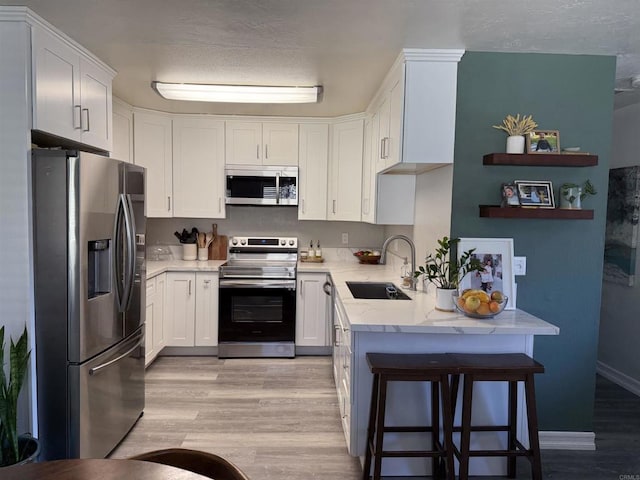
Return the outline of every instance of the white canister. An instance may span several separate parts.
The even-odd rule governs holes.
[[[194,244],[183,244],[183,260],[188,261],[197,259],[197,244],[193,243]]]
[[[198,260],[201,261],[207,261],[208,259],[208,248],[206,247],[198,248],[198,249]]]

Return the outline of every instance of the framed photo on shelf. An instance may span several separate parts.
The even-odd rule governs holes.
[[[515,289],[515,283],[513,269],[513,263],[514,251],[512,238],[460,238],[457,249],[459,259],[463,252],[473,249],[472,258],[478,259],[486,269],[482,274],[478,272],[469,272],[460,283],[460,291],[470,288],[483,290],[490,294],[494,291],[500,291],[509,298],[505,309],[512,310],[516,308]]]
[[[555,208],[555,204],[553,192],[552,181],[530,181],[516,180],[515,183],[520,202],[520,206],[524,207],[547,208]]]
[[[520,206],[520,202],[518,194],[516,185],[513,183],[503,183],[501,188],[502,200],[501,207],[516,207]]]
[[[560,144],[559,131],[555,130],[536,130],[526,134],[526,152],[534,154],[539,153],[560,153]]]

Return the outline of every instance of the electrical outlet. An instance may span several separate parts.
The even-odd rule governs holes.
[[[522,276],[526,275],[526,257],[522,256],[523,257],[514,256],[513,267],[513,271],[514,275],[517,275]]]
[[[349,237],[348,233],[342,233],[342,244],[347,245],[349,244]]]

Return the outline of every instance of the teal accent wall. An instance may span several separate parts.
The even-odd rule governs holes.
[[[539,336],[535,338],[534,357],[546,366],[545,374],[537,376],[536,383],[540,429],[551,431],[592,431],[605,224],[612,123],[615,70],[615,57],[603,56],[466,52],[459,65],[451,234],[455,237],[513,237],[515,256],[527,256],[527,275],[517,277],[517,307],[560,327],[560,336]],[[540,220],[479,218],[479,204],[499,205],[501,183],[516,180],[552,180],[557,204],[559,186],[565,182],[580,183],[589,178],[599,192],[596,196],[586,198],[582,207],[595,209],[595,220]],[[543,167],[482,166],[483,154],[505,151],[506,133],[491,127],[500,123],[507,114],[531,114],[542,130],[559,130],[561,147],[580,146],[582,150],[599,155],[599,166],[578,168]]]

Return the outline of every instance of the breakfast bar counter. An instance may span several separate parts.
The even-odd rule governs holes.
[[[334,286],[334,373],[344,432],[350,455],[364,456],[372,379],[366,360],[366,352],[393,353],[524,353],[533,357],[534,336],[539,335],[559,335],[559,328],[522,310],[506,310],[490,319],[473,319],[458,313],[435,310],[435,287],[429,286],[426,292],[419,286],[417,291],[401,289],[411,300],[389,299],[375,300],[354,298],[345,282],[391,282],[400,288],[402,284],[398,268],[384,265],[361,265],[347,257],[321,263],[299,263],[298,272],[330,273]],[[429,385],[416,382],[395,382],[390,385],[387,397],[387,425],[429,425],[430,396]],[[473,424],[505,424],[507,417],[507,384],[498,382],[480,382],[474,386]],[[409,476],[430,476],[430,459],[387,458],[383,463],[382,475]],[[430,444],[427,434],[389,434],[385,434],[385,449],[419,450]],[[471,458],[470,475],[506,475],[506,459],[498,457],[482,458]],[[506,435],[502,432],[478,432],[473,438],[474,448],[506,448]],[[518,439],[527,439],[526,410],[522,386],[518,390]],[[455,421],[460,423],[460,410]]]

